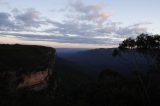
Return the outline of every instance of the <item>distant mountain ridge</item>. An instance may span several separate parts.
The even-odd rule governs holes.
[[[103,70],[107,68],[112,69],[119,72],[124,74],[128,74],[132,72],[132,71],[141,70],[145,70],[149,69],[149,66],[145,57],[140,54],[134,52],[130,54],[124,53],[123,52],[121,56],[115,57],[112,56],[113,51],[115,48],[106,49],[102,48],[99,49],[97,49],[85,50],[74,53],[61,53],[59,56],[65,59],[73,62],[84,68],[85,68],[89,71],[85,72],[86,73],[91,74],[95,76],[97,76],[101,70]]]
[[[64,53],[75,53],[81,51],[90,50],[86,48],[56,48],[56,52],[59,54]]]

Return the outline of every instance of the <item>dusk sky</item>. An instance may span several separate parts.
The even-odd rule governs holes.
[[[0,0],[0,43],[11,43],[34,44],[45,45],[55,47],[66,47],[87,48],[110,47],[118,46],[119,43],[126,38],[133,37],[133,38],[142,33],[155,34],[160,34],[160,16],[159,12],[160,8],[160,0]]]

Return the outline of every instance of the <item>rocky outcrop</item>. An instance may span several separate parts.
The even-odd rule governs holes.
[[[37,88],[35,87],[41,88],[42,86],[42,88],[47,86],[48,79],[49,77],[49,72],[47,68],[46,70],[44,70],[36,72],[31,73],[27,75],[25,74],[21,76],[22,81],[18,84],[17,89],[18,89],[29,88],[27,87],[32,88]]]
[[[56,53],[55,49],[54,49],[50,47],[39,46],[29,45],[0,45],[0,77],[1,81],[4,85],[5,86],[0,85],[0,87],[1,87],[10,92],[16,92],[20,90],[27,89],[36,90],[40,90],[45,88],[49,86],[49,80],[54,80],[54,71],[55,53]]]

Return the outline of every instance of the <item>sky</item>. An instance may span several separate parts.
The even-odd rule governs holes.
[[[43,45],[55,47],[80,48],[102,48],[117,47],[120,42],[129,37],[135,37],[142,33],[155,34],[160,34],[160,15],[158,11],[160,10],[160,0],[0,0],[0,43],[6,43],[13,44],[11,43],[30,44]]]

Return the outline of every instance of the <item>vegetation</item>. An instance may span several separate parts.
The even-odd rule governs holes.
[[[114,56],[120,55],[121,52],[126,52],[130,54],[135,53],[139,53],[146,58],[147,58],[148,62],[150,62],[152,58],[154,61],[151,67],[150,66],[150,70],[146,70],[146,72],[144,73],[140,73],[140,71],[136,64],[137,61],[135,61],[135,65],[136,69],[134,73],[134,74],[137,78],[137,80],[139,83],[141,88],[142,88],[144,99],[147,103],[148,104],[153,105],[158,98],[160,97],[159,93],[160,91],[159,87],[160,85],[158,82],[160,75],[160,70],[159,72],[160,66],[160,36],[158,35],[154,35],[142,34],[138,36],[137,37],[136,39],[130,38],[129,38],[125,40],[121,43],[119,44],[119,48],[114,50],[113,55]],[[137,58],[135,54],[134,56],[135,60]],[[154,94],[158,93],[157,94],[157,95]],[[137,52],[132,52],[135,51]]]
[[[155,62],[160,62],[160,35],[154,35],[142,34],[136,37],[138,38],[135,39],[129,38],[125,40],[121,43],[119,45],[119,49],[120,51],[135,50],[140,53],[144,54],[145,56],[149,56],[148,55],[155,59],[157,61]],[[115,56],[115,53],[118,51],[115,51],[114,54]]]
[[[93,80],[89,78],[86,74],[79,71],[84,69],[79,66],[79,65],[72,62],[59,57],[56,58],[56,65],[55,69],[57,70],[57,74],[56,78],[57,82],[57,88],[54,93],[52,87],[53,82],[51,82],[50,88],[39,92],[24,92],[17,96],[14,100],[17,102],[12,102],[14,105],[14,103],[18,106],[37,106],[35,105],[42,106],[136,106],[134,105],[141,106],[156,106],[160,105],[160,100],[159,102],[160,94],[160,83],[159,85],[160,77],[160,73],[159,69],[160,61],[159,57],[160,57],[160,35],[154,35],[140,34],[137,38],[133,39],[134,38],[129,38],[120,43],[119,47],[113,51],[113,55],[115,58],[129,55],[134,57],[135,61],[133,63],[136,67],[134,72],[128,76],[118,72],[123,71],[120,69],[115,71],[106,67],[107,68],[103,70],[99,70],[100,72],[97,78]],[[152,64],[149,69],[142,71],[137,65],[139,56],[143,56],[148,62]],[[92,51],[92,55],[94,56],[98,53],[96,49],[96,53]],[[103,57],[106,53],[104,49],[100,49],[103,51]],[[10,103],[6,102],[11,106],[11,102]],[[126,65],[121,67],[127,67]],[[2,101],[5,98],[1,98]],[[102,55],[101,53],[97,55]],[[129,61],[123,60],[127,62]],[[130,71],[131,69],[127,70]],[[125,58],[120,58],[123,59]]]

